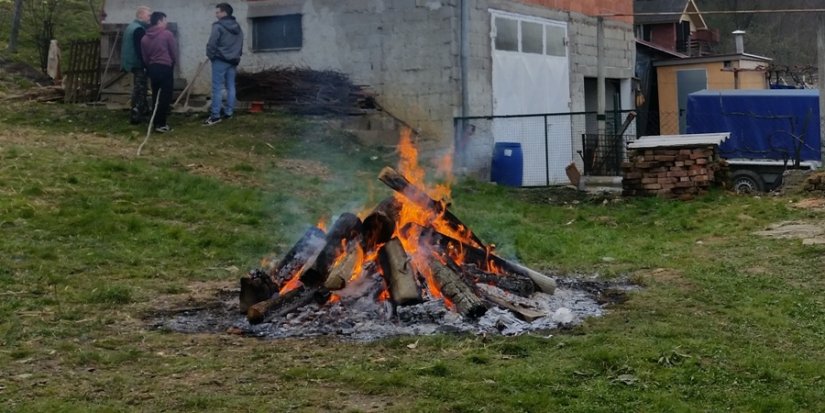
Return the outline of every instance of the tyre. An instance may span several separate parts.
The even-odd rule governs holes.
[[[740,193],[750,193],[765,192],[765,184],[759,175],[752,171],[746,170],[737,170],[732,175],[732,187],[735,192]]]

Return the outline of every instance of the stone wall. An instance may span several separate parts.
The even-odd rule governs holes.
[[[705,193],[711,186],[721,186],[725,181],[727,170],[726,162],[719,158],[717,145],[697,147],[672,147],[637,149],[630,150],[627,162],[623,163],[623,196],[657,196],[687,200]]]

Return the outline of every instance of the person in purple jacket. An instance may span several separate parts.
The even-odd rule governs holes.
[[[147,74],[150,79],[154,98],[159,100],[156,102],[157,110],[153,126],[155,131],[161,133],[171,132],[171,128],[166,124],[172,98],[174,83],[174,74],[173,69],[177,59],[178,51],[176,40],[173,34],[167,30],[167,15],[162,12],[153,12],[150,18],[150,26],[141,40],[141,50],[143,61],[147,68]]]

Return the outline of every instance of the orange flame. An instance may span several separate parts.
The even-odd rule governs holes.
[[[347,249],[347,239],[345,238],[341,240],[340,251],[338,256],[336,256],[330,268],[333,268],[339,265],[346,257],[348,252]]]
[[[355,281],[362,277],[365,264],[373,260],[377,255],[377,251],[374,255],[367,256],[364,252],[363,247],[358,243],[356,247],[354,253],[357,254],[356,258],[356,262],[354,266],[351,274],[348,283]]]
[[[315,226],[326,233],[327,229],[327,218],[322,216],[316,224]]]
[[[282,295],[301,286],[302,284],[300,280],[300,275],[299,277],[300,271],[291,277],[281,288],[278,293]]]

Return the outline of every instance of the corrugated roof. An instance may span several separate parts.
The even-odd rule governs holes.
[[[676,135],[660,135],[644,136],[628,144],[628,149],[662,148],[663,147],[678,147],[704,145],[719,145],[730,137],[730,133],[723,133],[690,134]]]
[[[732,60],[737,60],[761,62],[770,62],[774,59],[766,57],[746,53],[740,54],[715,55],[691,57],[681,59],[663,60],[654,62],[654,67],[667,66],[675,66],[700,63],[705,63],[720,62]]]
[[[661,13],[669,13],[649,16],[639,15],[634,18],[634,24],[641,25],[646,24],[675,23],[679,21],[681,16],[686,8],[689,0],[634,0],[634,14]]]
[[[644,46],[665,54],[681,59],[690,57],[688,55],[674,51],[675,50],[670,50],[654,43],[642,40],[637,38],[636,41],[637,44]]]

